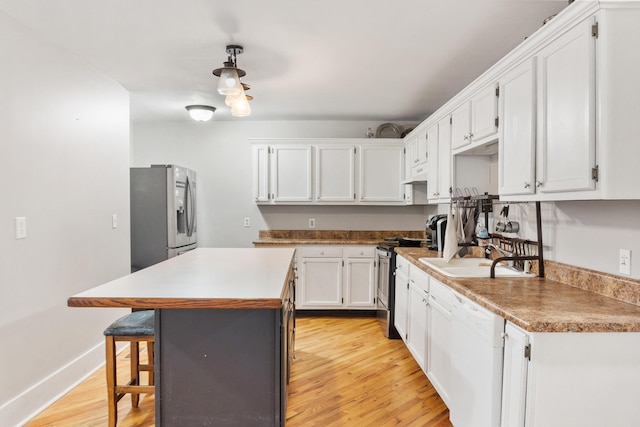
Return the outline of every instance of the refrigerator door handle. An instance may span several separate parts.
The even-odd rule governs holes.
[[[195,229],[195,200],[193,196],[192,189],[189,178],[188,176],[186,177],[185,206],[187,222],[187,236],[191,237]]]

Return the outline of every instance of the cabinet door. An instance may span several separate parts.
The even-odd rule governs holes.
[[[471,124],[470,113],[471,115],[470,105],[470,101],[466,101],[456,109],[453,111],[451,119],[452,123],[452,149],[455,150],[463,147],[471,143],[471,129],[470,131]]]
[[[484,139],[490,140],[497,135],[498,128],[496,120],[498,116],[498,108],[497,85],[492,84],[483,89],[472,98],[471,103],[471,133],[470,137],[472,141],[480,141]]]
[[[401,184],[404,174],[404,151],[402,145],[383,145],[373,146],[361,146],[360,151],[360,181],[359,186],[361,202],[400,202],[404,203],[404,189]]]
[[[427,347],[428,293],[410,281],[408,301],[409,299],[408,308],[407,339],[406,340],[407,346],[423,371],[426,371],[425,363],[426,359]]]
[[[417,165],[419,161],[418,142],[417,134],[414,131],[409,140],[407,146],[410,162],[410,167],[413,167]]]
[[[346,261],[346,307],[361,308],[368,308],[375,307],[375,260],[372,258],[348,258]]]
[[[428,147],[427,149],[428,141],[428,131],[420,131],[417,136],[417,156],[418,164],[423,164],[427,162],[428,158]]]
[[[269,156],[269,147],[265,145],[257,145],[253,147],[253,190],[254,200],[256,203],[265,202],[269,202],[270,198],[269,193],[270,189],[269,186],[270,179]]]
[[[351,145],[318,145],[316,148],[316,167],[315,171],[316,181],[316,191],[315,195],[317,201],[353,202],[355,198],[355,172],[354,168],[355,146]]]
[[[428,346],[427,369],[427,376],[438,392],[445,404],[450,405],[449,389],[450,385],[450,345],[451,323],[451,314],[438,300],[436,296],[430,294],[428,330]]]
[[[275,146],[271,149],[272,163],[272,201],[277,202],[311,202],[311,187],[312,177],[311,158],[312,148],[308,145],[290,145],[286,146]]]
[[[406,342],[407,338],[407,326],[408,304],[408,300],[409,278],[400,270],[396,269],[395,304],[395,317],[394,324],[401,338]]]
[[[536,99],[535,72],[535,58],[531,58],[522,63],[502,78],[500,86],[500,115],[502,122],[500,127],[499,150],[499,195],[510,195],[531,194],[535,192],[535,126],[536,112],[535,103]]]
[[[429,159],[427,173],[427,190],[429,199],[438,199],[439,169],[438,140],[438,124],[436,123],[429,128],[427,132],[427,150]]]
[[[508,322],[505,328],[505,339],[502,392],[502,404],[501,425],[507,427],[524,427],[525,423],[525,410],[528,367],[528,360],[525,356],[525,349],[529,342],[529,337],[527,333],[521,329]]]
[[[438,167],[438,184],[437,197],[439,201],[448,201],[450,197],[452,181],[452,165],[451,142],[451,126],[450,116],[447,116],[438,122],[438,155],[437,159]]]
[[[342,305],[342,258],[302,258],[302,267],[300,273],[300,288],[297,294],[300,298],[296,305],[300,308],[312,308],[335,307]]]
[[[592,169],[595,165],[595,39],[591,33],[592,20],[587,19],[570,30],[541,50],[538,56],[538,119],[537,142],[537,191],[541,193],[595,189],[595,182],[591,177]]]

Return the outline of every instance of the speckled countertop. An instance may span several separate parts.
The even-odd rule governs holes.
[[[640,332],[640,305],[638,301],[640,293],[640,284],[636,281],[622,279],[616,281],[616,276],[603,274],[582,269],[579,278],[575,273],[576,267],[545,261],[545,269],[553,271],[553,281],[547,273],[547,278],[451,278],[440,274],[420,262],[419,257],[437,257],[439,253],[422,248],[396,248],[396,252],[436,279],[488,309],[530,332]],[[570,281],[571,285],[560,281],[564,277]],[[606,286],[596,286],[593,282],[603,282]],[[614,292],[614,297],[607,294]],[[551,263],[551,269],[546,268]],[[620,293],[619,288],[625,291]]]
[[[255,247],[276,246],[317,245],[376,245],[381,241],[389,237],[402,237],[424,239],[425,235],[424,230],[259,230],[259,239],[253,242]]]

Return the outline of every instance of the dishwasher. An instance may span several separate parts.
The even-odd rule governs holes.
[[[450,420],[455,427],[500,427],[504,337],[504,319],[455,292],[451,308],[451,392]]]

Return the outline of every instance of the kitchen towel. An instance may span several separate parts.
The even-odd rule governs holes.
[[[444,261],[448,263],[457,253],[459,249],[458,246],[458,218],[454,218],[452,207],[449,207],[448,212],[447,221],[447,225],[445,231],[445,237],[443,251],[443,255]]]

